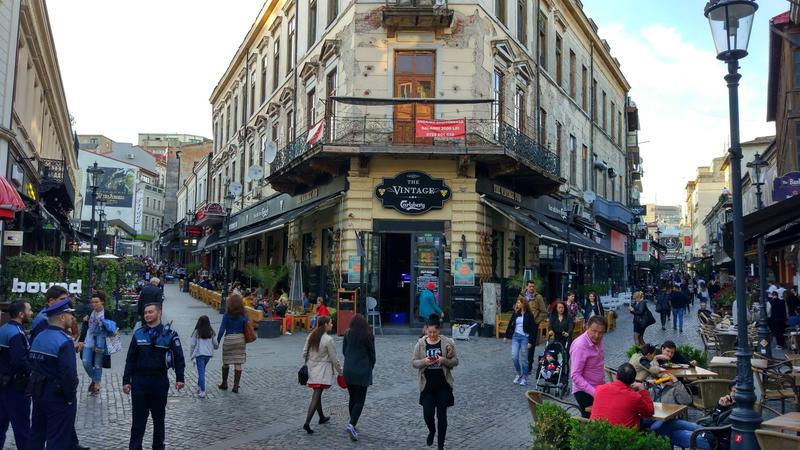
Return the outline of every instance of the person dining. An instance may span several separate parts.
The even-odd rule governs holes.
[[[636,382],[644,382],[649,378],[659,378],[662,373],[667,370],[659,366],[657,358],[665,359],[664,355],[658,355],[655,347],[650,344],[644,344],[631,356],[629,363],[633,366],[636,371]]]
[[[612,425],[624,426],[630,428],[650,430],[658,435],[668,437],[672,445],[684,448],[690,447],[689,442],[692,432],[702,426],[683,420],[674,419],[666,421],[654,420],[655,406],[645,385],[636,381],[636,369],[629,363],[624,363],[617,369],[616,380],[610,383],[597,387],[591,413],[590,420],[606,420]],[[695,448],[711,450],[712,446],[708,439],[701,434],[697,439]]]
[[[656,356],[656,358],[661,366],[663,366],[669,363],[678,364],[684,364],[693,367],[697,366],[697,360],[688,360],[678,352],[676,344],[672,340],[667,340],[661,345],[660,354]]]
[[[555,307],[550,316],[548,328],[549,328],[548,335],[549,338],[561,343],[565,350],[568,348],[569,344],[572,340],[572,333],[574,325],[574,320],[567,310],[566,303],[560,302],[555,303]]]

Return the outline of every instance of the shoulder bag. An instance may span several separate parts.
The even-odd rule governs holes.
[[[644,324],[645,328],[656,323],[656,320],[654,316],[647,306],[646,305],[644,306],[645,312],[645,320]]]
[[[254,342],[257,338],[256,334],[252,325],[249,320],[244,323],[243,332],[246,345],[247,344]]]

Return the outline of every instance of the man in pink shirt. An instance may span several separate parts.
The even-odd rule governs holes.
[[[601,316],[592,316],[587,323],[587,331],[574,340],[570,348],[570,360],[572,393],[581,409],[582,415],[588,419],[589,414],[585,409],[593,404],[596,387],[605,383],[604,366],[604,351],[602,345],[602,338],[607,329],[607,320]]]

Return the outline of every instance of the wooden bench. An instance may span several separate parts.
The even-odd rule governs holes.
[[[496,338],[499,338],[501,334],[505,337],[505,332],[509,324],[512,314],[511,312],[496,314],[495,321],[495,330]]]

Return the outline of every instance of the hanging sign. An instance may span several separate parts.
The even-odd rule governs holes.
[[[465,136],[465,118],[453,120],[416,120],[416,138],[453,138]]]
[[[384,178],[382,183],[375,188],[375,196],[381,201],[384,208],[394,209],[402,213],[411,215],[422,214],[433,209],[441,209],[445,201],[451,197],[451,189],[445,185],[443,179],[432,178],[426,173],[414,171],[400,173],[395,178]]]
[[[785,200],[795,195],[800,194],[800,172],[789,172],[780,177],[775,178],[773,182],[773,201],[780,201]]]
[[[348,259],[348,283],[361,283],[361,257],[357,256],[350,256]]]
[[[455,286],[474,286],[475,284],[474,258],[455,258],[453,276]]]

